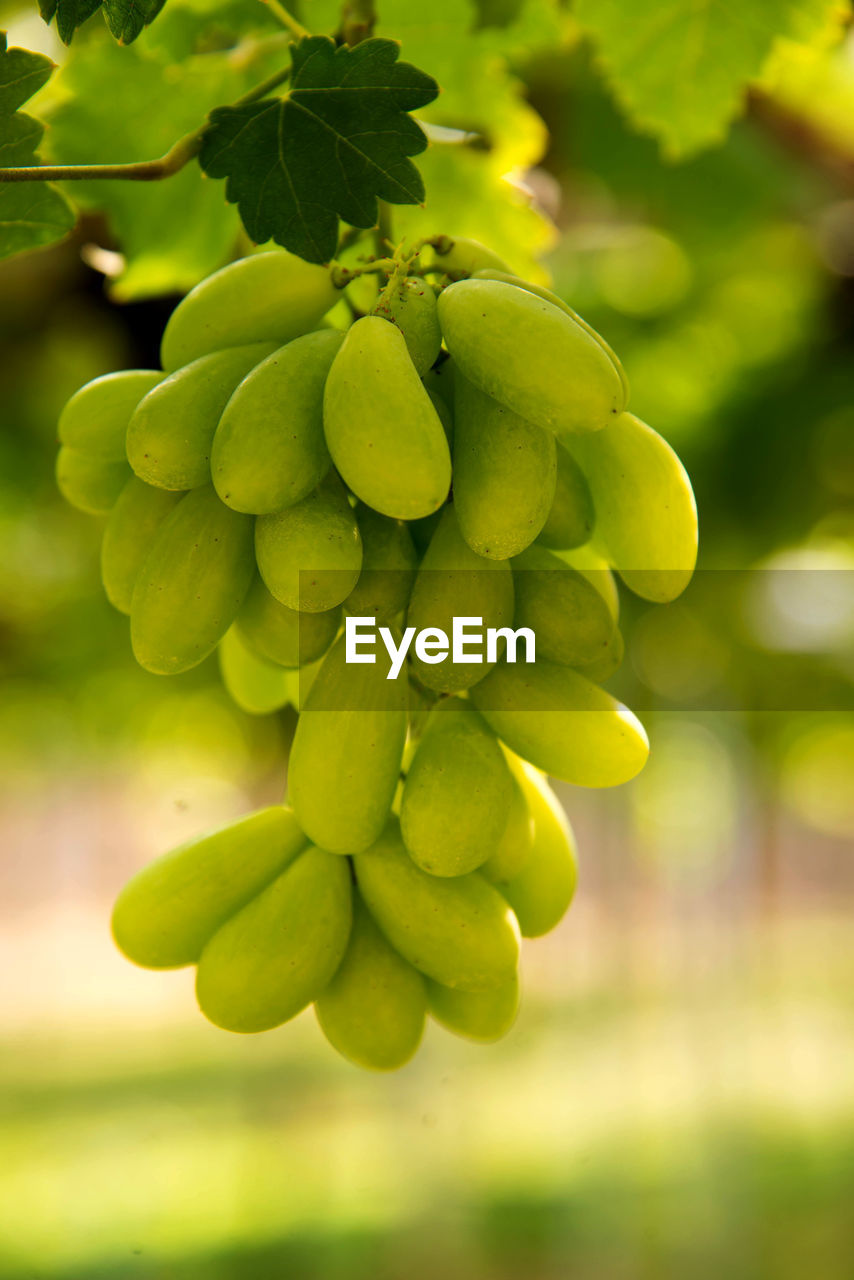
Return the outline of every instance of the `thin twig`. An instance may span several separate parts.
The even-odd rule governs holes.
[[[292,35],[297,39],[308,37],[311,32],[295,19],[279,0],[262,0],[267,6],[271,12]]]
[[[0,169],[0,182],[108,180],[155,181],[173,176],[198,155],[208,125],[207,121],[180,139],[162,156],[154,160],[116,164],[37,166]],[[273,75],[243,95],[230,105],[234,107],[243,106],[263,98],[286,81],[290,75],[290,67]]]

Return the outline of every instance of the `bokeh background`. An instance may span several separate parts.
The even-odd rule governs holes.
[[[99,523],[64,506],[53,484],[56,414],[75,387],[109,369],[152,363],[174,295],[110,287],[123,245],[97,210],[60,246],[0,263],[0,986],[3,1155],[0,1161],[0,1274],[19,1280],[245,1280],[445,1276],[449,1280],[712,1280],[848,1280],[854,1272],[854,862],[854,45],[827,54],[819,95],[790,80],[775,97],[757,94],[725,143],[675,166],[624,121],[593,69],[586,44],[570,38],[557,47],[513,48],[512,67],[527,114],[542,119],[537,165],[509,176],[534,204],[541,256],[557,287],[619,350],[633,387],[633,407],[678,449],[694,480],[701,516],[701,572],[680,603],[657,609],[626,599],[627,665],[614,684],[643,715],[652,739],[651,764],[635,783],[601,794],[560,788],[582,848],[578,900],[554,936],[524,945],[524,1004],[516,1029],[497,1047],[475,1047],[432,1028],[416,1061],[392,1078],[364,1074],[333,1056],[310,1015],[260,1038],[236,1038],[206,1025],[195,1010],[190,972],[154,974],[132,969],[111,946],[110,901],[129,874],[161,850],[282,795],[288,717],[248,717],[227,701],[213,661],[168,682],[136,668],[124,619],[111,611],[98,587]],[[5,4],[0,15],[18,42],[65,56],[31,14]],[[105,38],[94,28],[80,37],[99,50]]]

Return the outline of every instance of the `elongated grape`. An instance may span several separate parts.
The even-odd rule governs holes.
[[[346,491],[333,472],[302,501],[276,513],[257,517],[255,527],[255,551],[259,573],[270,593],[290,609],[311,612],[325,612],[338,605],[350,594],[358,579],[362,562],[362,543],[355,515],[348,501]]]
[[[540,659],[533,665],[510,665],[502,661],[471,692],[471,698],[491,728],[515,753],[551,775],[580,786],[599,787],[618,785],[633,778],[643,766],[648,754],[648,740],[640,723],[627,708],[571,668]]]
[[[217,426],[211,453],[211,478],[222,500],[236,510],[253,514],[273,513],[302,499],[320,483],[332,464],[323,433],[323,392],[329,368],[344,338],[341,333],[327,328],[297,338],[262,361],[245,377],[227,403]]]
[[[352,326],[330,370],[324,397],[324,425],[327,443],[336,467],[351,490],[367,505],[388,516],[411,520],[431,514],[445,501],[451,482],[451,462],[446,436],[435,409],[414,368],[401,332],[392,324],[375,316],[364,316]]]
[[[232,393],[247,373],[275,349],[269,344],[254,344],[212,353],[173,373],[144,397],[131,417],[127,432],[127,456],[135,473],[148,484],[171,490],[188,490],[211,482],[211,450],[218,423]]]
[[[534,821],[523,790],[518,778],[511,767],[511,796],[507,822],[488,859],[482,865],[481,870],[491,882],[500,885],[517,876],[531,855],[534,836]]]
[[[328,269],[310,264],[284,251],[276,250],[246,257],[228,265],[204,280],[186,296],[171,315],[163,336],[161,355],[164,370],[173,371],[211,352],[256,342],[272,342],[280,347],[315,326],[340,295],[333,285]]]
[[[442,702],[432,714],[412,760],[404,786],[400,817],[403,840],[414,862],[425,871],[437,876],[458,876],[474,870],[489,858],[501,838],[509,817],[514,782],[498,742],[481,717],[460,698]]]
[[[74,507],[89,514],[101,515],[106,514],[112,509],[131,474],[126,460],[111,460],[67,446],[62,446],[57,455],[55,472],[57,485],[64,498]]]
[[[577,432],[598,432],[623,410],[625,399],[622,383],[608,355],[584,329],[557,307],[527,291],[500,281],[469,279],[451,285],[439,296],[439,317],[445,341],[462,374],[482,390],[534,424],[552,430],[563,440]]]
[[[232,626],[219,643],[218,654],[221,677],[226,690],[237,705],[249,714],[260,715],[268,714],[286,705],[290,700],[290,688],[287,669],[266,659],[246,644],[236,626]]]
[[[461,537],[453,505],[444,510],[424,556],[413,587],[406,622],[418,632],[428,628],[437,629],[452,637],[454,618],[481,618],[483,628],[502,628],[511,626],[513,613],[513,591],[512,574],[506,561],[489,560],[476,554]],[[448,692],[458,692],[480,681],[491,668],[481,651],[482,663],[453,662],[451,652],[441,662],[433,663],[426,660],[427,656],[441,657],[438,648],[433,655],[412,654],[412,669],[417,679],[429,689]],[[470,643],[468,653],[474,652]]]
[[[393,276],[382,292],[373,310],[374,314],[392,323],[400,330],[416,372],[421,376],[429,370],[439,355],[442,337],[439,325],[435,293],[430,285],[422,278],[401,278]]]
[[[439,243],[434,247],[435,265],[442,268],[452,281],[473,275],[477,271],[488,269],[507,271],[506,263],[491,250],[476,240],[459,237],[452,240],[448,237],[442,237]]]
[[[363,552],[362,567],[358,581],[345,602],[345,609],[354,616],[372,616],[380,623],[389,622],[398,616],[408,604],[418,562],[418,556],[407,527],[403,522],[382,515],[359,503],[356,508],[356,517],[361,536]]]
[[[273,805],[200,838],[194,839],[158,858],[133,876],[120,893],[113,909],[112,928],[116,944],[131,961],[146,968],[177,968],[197,963],[205,945],[219,927],[279,875],[308,844],[290,809]]]
[[[561,297],[540,285],[533,284],[513,275],[493,269],[486,268],[475,272],[475,278],[497,280],[517,286],[553,304],[570,317],[596,341],[612,361],[622,383],[626,402],[629,396],[629,386],[625,372],[616,354],[600,334]]]
[[[553,550],[571,549],[588,543],[592,535],[595,522],[595,514],[588,484],[580,468],[570,453],[558,442],[556,446],[556,483],[553,501],[546,520],[535,541]]]
[[[307,666],[325,654],[335,638],[341,619],[340,606],[320,613],[300,612],[283,605],[270,594],[260,577],[255,577],[235,622],[235,626],[249,646],[271,662],[287,668]]]
[[[454,424],[452,412],[447,402],[442,395],[425,382],[425,386],[432,404],[441,422],[450,450],[453,451],[454,437]]]
[[[131,606],[131,641],[139,665],[157,674],[175,674],[195,666],[211,653],[232,623],[246,595],[254,573],[251,518],[233,512],[221,503],[211,485],[187,493],[161,524],[135,584]]]
[[[530,423],[477,388],[459,373],[455,381],[454,505],[460,530],[469,546],[480,555],[502,561],[518,554],[536,538],[547,518],[553,502],[556,479],[556,444],[552,433]]]
[[[615,628],[611,641],[600,657],[591,662],[578,667],[579,672],[595,684],[602,684],[619,668],[623,661],[624,655],[624,641],[619,628]]]
[[[204,947],[197,969],[196,993],[201,1010],[213,1024],[233,1032],[252,1033],[267,1030],[286,1022],[317,999],[332,978],[346,951],[351,925],[351,883],[347,862],[310,845],[269,885],[220,927]]]
[[[559,801],[545,779],[534,769],[519,762],[522,768],[517,772],[533,817],[534,833],[532,854],[517,876],[500,885],[500,891],[513,909],[523,937],[538,937],[549,932],[559,923],[572,901],[577,883],[577,856],[574,836]]]
[[[445,986],[428,979],[427,989],[428,1005],[431,1016],[441,1025],[455,1034],[482,1043],[491,1043],[500,1039],[509,1032],[515,1022],[519,1005],[519,980],[515,975],[508,983],[489,991],[470,992]]]
[[[357,882],[369,911],[391,945],[418,970],[446,986],[472,991],[492,990],[512,981],[518,964],[519,938],[516,922],[503,897],[477,872],[453,878],[434,877],[420,870],[407,854],[396,819],[391,820],[380,839],[369,849],[353,858]]]
[[[160,371],[138,370],[125,370],[95,379],[78,390],[66,403],[59,418],[58,435],[62,444],[105,459],[126,460],[125,438],[129,421],[140,400],[164,378]]]
[[[427,1002],[424,978],[391,947],[377,927],[358,894],[354,894],[353,925],[347,950],[339,968],[329,984],[316,1000],[315,1009],[319,1023],[327,1039],[344,1057],[357,1065],[378,1070],[394,1070],[408,1062],[417,1050],[423,1034]]]
[[[405,674],[394,680],[386,680],[389,665],[384,652],[378,653],[376,664],[347,664],[345,639],[342,635],[327,654],[301,710],[290,755],[288,785],[290,800],[302,826],[316,843],[332,852],[344,854],[365,849],[377,839],[387,820],[397,784],[407,727]]]
[[[135,476],[131,476],[122,490],[110,514],[105,527],[101,549],[101,575],[106,594],[111,604],[122,613],[130,614],[134,586],[158,529],[183,495],[147,485]]]
[[[617,629],[607,603],[599,592],[583,574],[543,547],[531,547],[513,560],[515,606],[514,625],[531,628],[536,635],[537,657],[577,668],[601,661],[616,643]]]
[[[583,574],[605,600],[615,622],[619,619],[620,603],[617,582],[607,560],[589,544],[556,553],[560,559]]]
[[[696,505],[689,478],[676,454],[663,438],[632,414],[622,414],[598,439],[576,439],[566,444],[588,478],[597,518],[594,544],[607,558],[633,592],[651,601],[666,602],[676,598],[689,582],[696,562],[698,533]]]

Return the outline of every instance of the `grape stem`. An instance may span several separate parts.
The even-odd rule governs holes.
[[[208,124],[206,119],[202,125],[182,137],[162,156],[153,160],[117,164],[36,166],[0,169],[0,182],[107,180],[156,181],[173,176],[198,155]],[[291,67],[274,74],[232,103],[233,107],[245,105],[263,98],[289,79]]]
[[[311,34],[306,27],[302,26],[278,0],[261,0],[266,4],[270,11],[287,30],[297,39],[307,37]]]
[[[342,11],[341,28],[340,33],[343,40],[348,46],[352,47],[372,35],[377,18],[374,6],[373,0],[345,0]]]

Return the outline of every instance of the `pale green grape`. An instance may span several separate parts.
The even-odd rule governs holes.
[[[157,674],[175,674],[195,666],[211,653],[234,620],[254,575],[251,519],[222,505],[211,485],[194,490],[183,497],[161,524],[137,578],[131,602],[131,637],[134,653],[140,665]]]
[[[246,644],[237,628],[233,625],[219,643],[218,652],[220,672],[224,686],[235,703],[243,710],[251,714],[259,715],[268,714],[284,706],[290,701],[290,689],[287,669],[264,658]]]
[[[122,613],[130,614],[134,586],[158,529],[183,495],[146,485],[135,476],[131,476],[122,490],[109,516],[105,526],[101,550],[101,575],[106,594],[111,604]]]
[[[574,836],[559,801],[543,776],[530,766],[520,761],[517,766],[517,775],[525,792],[534,825],[533,847],[531,855],[517,876],[500,885],[500,891],[513,909],[523,937],[537,937],[549,932],[559,923],[572,901],[577,883],[577,856]]]
[[[301,336],[263,360],[244,378],[226,405],[217,425],[211,453],[211,478],[222,500],[236,510],[253,514],[272,513],[301,500],[321,482],[331,463],[323,432],[323,392],[328,371],[344,337],[333,330],[321,330]]]
[[[363,553],[361,573],[355,586],[345,602],[345,608],[351,615],[374,617],[378,623],[389,622],[401,614],[408,604],[418,562],[418,557],[406,523],[381,515],[360,502],[356,507],[356,517],[361,537]]]
[[[569,316],[549,302],[503,281],[469,279],[450,285],[439,297],[438,308],[444,339],[461,373],[478,387],[535,425],[552,430],[564,441],[577,432],[597,432],[607,425],[624,409],[625,397],[622,382],[609,356],[596,341]]]
[[[124,886],[113,908],[112,929],[116,944],[132,962],[147,968],[177,968],[197,963],[204,946],[220,926],[281,873],[308,844],[291,811],[283,806],[272,806],[184,844],[148,864]]]
[[[353,925],[347,951],[337,972],[315,1003],[317,1018],[326,1038],[343,1056],[357,1065],[378,1070],[394,1070],[408,1062],[416,1052],[423,1034],[426,1010],[425,979],[393,949],[380,932],[358,894],[354,894]]]
[[[317,488],[299,502],[275,514],[258,516],[255,527],[255,551],[259,573],[271,594],[289,609],[312,612],[327,612],[347,598],[358,580],[362,562],[362,544],[357,522],[343,486],[333,472]]]
[[[472,992],[451,988],[431,980],[427,984],[428,1005],[431,1016],[441,1025],[455,1034],[482,1043],[491,1043],[500,1039],[509,1032],[515,1022],[519,1005],[519,980],[515,975],[509,982],[492,990]]]
[[[618,785],[633,778],[645,764],[649,748],[644,728],[627,708],[569,667],[539,659],[534,665],[499,663],[471,692],[470,697],[493,730],[515,753],[551,775],[580,786],[599,787]]]
[[[506,271],[506,264],[491,250],[476,240],[459,237],[452,239],[443,236],[442,242],[434,248],[434,260],[436,266],[442,268],[450,278],[456,280],[472,275],[477,271],[488,269]]]
[[[126,460],[125,440],[129,420],[140,400],[162,381],[164,375],[158,371],[140,370],[126,370],[97,378],[80,388],[66,403],[59,418],[58,435],[61,444],[109,460]]]
[[[385,515],[410,520],[431,514],[446,500],[451,480],[451,463],[447,440],[440,419],[412,363],[403,336],[395,326],[376,316],[365,316],[353,324],[330,370],[324,398],[324,425],[328,447],[339,473],[352,491],[369,506]]]
[[[343,635],[326,655],[302,707],[290,755],[288,783],[289,798],[302,826],[318,845],[341,855],[365,849],[377,839],[387,820],[398,779],[407,726],[405,677],[387,681],[388,663],[382,650],[375,664],[347,664]]]
[[[260,577],[255,577],[235,622],[236,628],[249,646],[272,663],[288,668],[307,666],[325,654],[336,636],[341,620],[340,606],[321,612],[300,612],[283,605],[270,594]]]
[[[215,1025],[234,1032],[251,1033],[268,1030],[287,1021],[317,999],[332,978],[346,951],[352,920],[350,872],[347,862],[310,845],[271,883],[216,931],[203,949],[197,970],[196,993],[201,1011]]]
[[[275,350],[271,344],[254,344],[211,353],[171,374],[142,399],[130,420],[127,431],[127,456],[136,475],[149,484],[172,490],[185,490],[211,483],[211,449],[218,422],[234,389],[251,370]]]
[[[500,987],[512,981],[518,964],[519,936],[515,919],[501,895],[477,872],[452,878],[433,877],[419,869],[406,852],[396,819],[391,820],[380,839],[369,849],[353,858],[358,886],[372,916],[391,945],[418,970],[446,986],[472,991],[482,991]]]
[[[502,561],[518,554],[539,535],[552,507],[556,480],[556,444],[552,433],[530,423],[477,388],[459,373],[455,378],[454,505],[460,530],[468,545],[480,555]]]
[[[327,268],[310,264],[282,250],[244,257],[205,279],[186,296],[171,315],[163,336],[161,355],[164,370],[174,371],[213,351],[259,342],[272,342],[279,347],[317,325],[323,314],[333,306],[340,295],[333,285]]]
[[[513,560],[514,591],[516,604],[514,625],[531,628],[536,634],[536,656],[579,669],[603,661],[617,643],[617,629],[608,605],[598,590],[583,574],[543,547],[531,547]]]
[[[409,767],[402,797],[401,830],[408,852],[418,866],[436,876],[458,876],[474,870],[489,858],[501,838],[510,814],[513,781],[498,741],[475,710],[460,699],[448,699],[439,704],[431,716]]]
[[[571,455],[561,444],[556,443],[556,483],[553,501],[546,520],[537,538],[537,542],[551,549],[558,550],[572,549],[588,543],[593,532],[595,521],[595,514],[588,484],[583,473]]]
[[[517,758],[505,750],[505,757],[511,760],[511,795],[507,822],[489,857],[480,869],[490,881],[498,885],[514,878],[521,870],[531,855],[534,835],[534,822],[520,781],[512,770]]]
[[[55,473],[57,485],[64,498],[74,507],[88,514],[105,515],[111,510],[131,475],[127,460],[111,460],[67,446],[62,446],[57,455]]]
[[[429,370],[439,355],[442,337],[439,325],[435,293],[430,285],[422,278],[400,278],[394,275],[382,291],[372,313],[392,323],[401,331],[416,372],[421,376]]]

